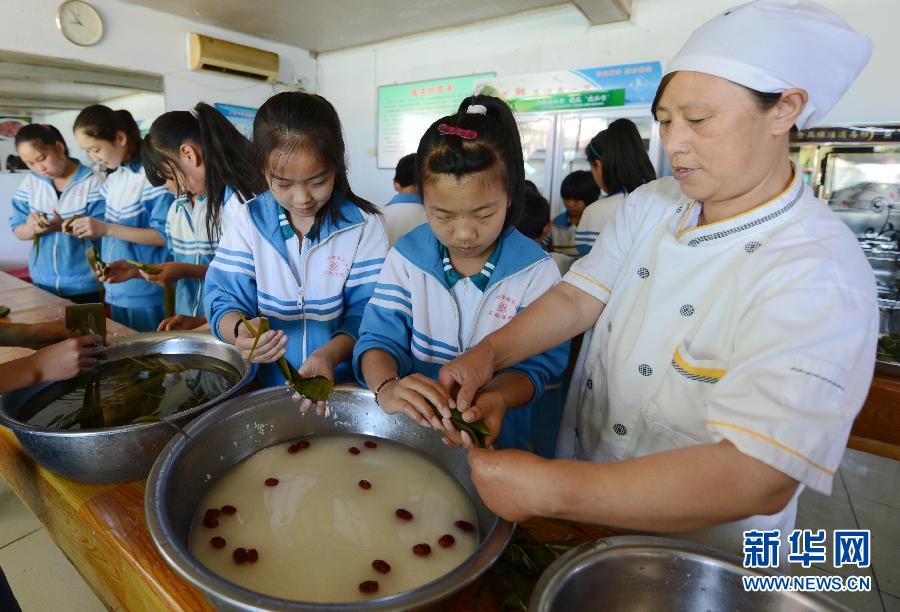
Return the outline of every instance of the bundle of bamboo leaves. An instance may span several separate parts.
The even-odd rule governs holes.
[[[76,389],[84,383],[84,389],[81,407],[73,411],[58,415],[46,426],[57,429],[110,427],[137,423],[154,422],[207,401],[207,394],[199,384],[191,384],[185,374],[187,367],[162,354],[151,354],[137,357],[130,357],[106,364],[96,371],[70,382]],[[174,383],[166,377],[170,374],[182,374]]]
[[[300,395],[314,401],[326,401],[335,383],[322,376],[303,378],[283,356],[276,362],[284,378],[292,387]],[[247,362],[251,360],[261,336],[270,329],[268,319],[260,316],[260,324],[258,329],[254,329],[247,319],[241,314],[242,322],[254,338],[254,342],[249,353]]]

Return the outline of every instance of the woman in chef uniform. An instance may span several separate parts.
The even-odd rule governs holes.
[[[489,507],[511,521],[538,515],[604,524],[621,529],[668,533],[730,551],[740,551],[744,529],[780,529],[783,541],[794,526],[797,498],[805,485],[828,495],[853,422],[865,399],[873,373],[878,317],[874,276],[852,233],[804,184],[788,158],[791,127],[810,128],[831,109],[868,61],[872,45],[836,14],[807,0],[760,0],[724,12],[696,30],[669,66],[652,107],[675,175],[649,183],[633,192],[602,232],[597,248],[574,265],[562,282],[473,349],[444,367],[439,378],[447,389],[460,385],[455,401],[467,421],[483,418],[494,428],[502,417],[470,408],[474,393],[497,372],[587,330],[567,402],[555,461],[516,451],[469,450],[475,486]],[[445,420],[449,438],[459,433]]]

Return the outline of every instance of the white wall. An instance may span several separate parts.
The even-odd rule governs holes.
[[[318,61],[319,91],[335,105],[344,124],[349,152],[351,183],[359,194],[376,202],[385,202],[392,194],[392,170],[378,170],[375,156],[377,121],[377,86],[483,72],[506,75],[655,60],[668,61],[676,53],[691,31],[716,13],[737,4],[740,0],[634,0],[632,22],[591,27],[577,9],[567,8],[388,43],[321,55]],[[900,121],[900,79],[895,65],[900,54],[900,38],[896,34],[896,24],[900,22],[900,0],[817,0],[840,14],[854,27],[872,37],[875,43],[874,55],[864,73],[824,121],[834,123]]]
[[[316,87],[316,62],[308,51],[194,22],[186,19],[113,0],[91,0],[105,19],[105,35],[97,45],[85,48],[69,43],[56,28],[54,15],[60,0],[0,0],[0,49],[77,60],[97,64],[163,75],[166,110],[185,109],[199,101],[228,103],[249,106],[258,106],[274,92],[271,85],[246,79],[191,71],[186,66],[186,33],[193,31],[276,52],[281,56],[280,81],[292,83],[301,77],[308,89]]]

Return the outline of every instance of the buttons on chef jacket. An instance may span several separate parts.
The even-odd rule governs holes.
[[[622,436],[626,435],[627,431],[627,429],[624,425],[620,423],[616,423],[613,427],[613,430],[617,435]]]
[[[638,276],[642,279],[646,279],[650,276],[650,271],[646,268],[644,267],[640,267],[637,272]]]
[[[752,253],[759,249],[761,245],[761,243],[757,241],[751,241],[746,244],[744,248],[747,253]]]
[[[694,307],[689,304],[685,304],[681,306],[679,313],[683,316],[687,317],[691,316],[694,312]]]
[[[592,379],[588,378],[586,382],[586,386],[588,389],[592,389],[593,386]]]
[[[652,369],[650,365],[646,364],[640,364],[638,368],[639,373],[644,376],[648,376],[652,375]]]

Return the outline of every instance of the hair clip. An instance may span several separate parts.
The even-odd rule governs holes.
[[[473,140],[477,138],[477,131],[468,129],[461,128],[444,124],[440,124],[438,127],[438,133],[442,135],[454,135],[466,140]]]
[[[487,110],[486,106],[479,104],[472,104],[467,107],[466,114],[476,114],[485,115],[487,114]]]
[[[194,119],[199,120],[199,113],[196,108],[195,106],[188,109],[188,111]]]

